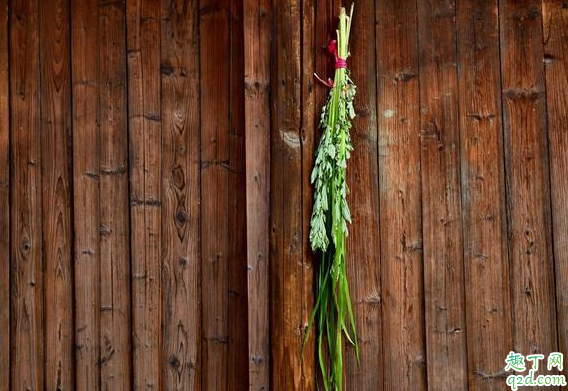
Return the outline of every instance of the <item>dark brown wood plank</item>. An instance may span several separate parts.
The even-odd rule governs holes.
[[[377,4],[376,16],[377,24],[377,49],[378,97],[377,101],[379,174],[380,193],[381,289],[380,295],[369,301],[376,306],[382,305],[384,390],[426,390],[425,343],[422,252],[420,168],[418,52],[416,2],[411,0],[400,2],[381,2]]]
[[[542,4],[544,31],[544,57],[548,120],[548,136],[550,156],[550,167],[553,233],[554,243],[554,256],[556,275],[556,288],[558,331],[558,352],[568,352],[568,287],[566,283],[568,279],[568,244],[566,237],[568,230],[568,206],[566,202],[568,195],[568,136],[565,128],[568,121],[568,22],[568,2],[559,0],[544,0]]]
[[[229,74],[230,80],[229,103],[230,120],[229,137],[229,210],[227,231],[230,239],[228,253],[228,304],[229,308],[228,351],[228,372],[227,387],[228,391],[249,391],[248,376],[249,369],[244,360],[248,353],[247,302],[247,242],[246,219],[245,135],[244,122],[244,52],[243,5],[241,0],[230,0],[230,48],[229,55],[230,67]]]
[[[544,78],[541,3],[535,0],[512,1],[502,0],[499,7],[501,32],[500,36],[504,139],[505,146],[508,228],[512,306],[514,317],[513,329],[515,350],[524,354],[539,353],[547,355],[557,347],[557,337],[551,231],[550,222],[550,189],[548,163]],[[539,387],[525,387],[529,390]]]
[[[468,372],[469,390],[501,390],[506,387],[503,360],[513,348],[511,329],[511,311],[509,291],[509,267],[506,231],[504,165],[503,152],[499,57],[499,39],[497,1],[464,0],[457,4],[457,27],[459,75],[459,115],[461,150],[461,171],[464,263],[466,298]]]
[[[8,11],[8,0],[2,0],[0,4],[0,232],[4,232],[0,237],[0,330],[5,330],[0,337],[0,360],[3,364],[0,369],[0,391],[10,391],[10,174],[9,170],[10,148],[9,90],[8,23],[9,18]]]
[[[100,152],[99,117],[99,82],[98,73],[99,53],[98,0],[83,1],[75,0],[71,2],[72,80],[73,108],[73,183],[75,271],[75,351],[76,387],[77,391],[100,391],[100,368],[99,364],[100,350],[100,255],[99,235],[100,229],[99,156]]]
[[[44,389],[44,333],[43,320],[44,314],[43,295],[42,216],[41,148],[39,85],[39,42],[38,1],[14,0],[11,2],[10,27],[10,99],[11,181],[14,185],[11,189],[11,320],[11,341],[11,388],[17,390],[40,391]]]
[[[271,35],[270,0],[245,0],[243,13],[244,35],[245,128],[246,154],[247,269],[248,315],[248,351],[249,385],[251,391],[269,390],[270,380],[270,336],[269,301],[270,297],[269,282],[269,223],[270,151],[270,102],[269,98],[270,78],[270,39]]]
[[[303,286],[302,271],[303,238],[302,205],[302,164],[300,131],[301,119],[301,0],[282,0],[273,3],[274,24],[272,50],[271,99],[271,129],[271,237],[270,251],[271,267],[271,300],[272,304],[271,343],[273,366],[271,383],[273,391],[288,390],[301,390],[302,370],[301,366],[302,324],[302,290]]]
[[[100,252],[101,256],[100,285],[100,375],[101,389],[127,390],[131,388],[131,356],[130,257],[128,173],[128,149],[126,65],[126,44],[125,33],[126,23],[124,2],[100,3],[99,24],[100,63],[99,69],[100,81],[100,161],[99,165],[100,181]],[[159,322],[158,312],[153,312],[154,320]]]
[[[302,311],[301,338],[306,344],[301,362],[302,370],[302,380],[301,387],[305,390],[313,390],[317,388],[316,384],[315,331],[309,336],[309,341],[305,341],[305,335],[314,303],[314,266],[315,257],[311,250],[309,240],[309,233],[313,200],[313,190],[310,180],[315,158],[315,143],[317,131],[317,120],[319,113],[315,105],[316,93],[313,73],[315,68],[316,52],[316,19],[315,14],[316,0],[303,0],[301,12],[301,40],[302,44],[301,51],[301,106],[302,110],[300,134],[301,139],[302,171],[301,185],[302,189],[302,227],[304,234],[302,240]]]
[[[229,139],[229,91],[230,87],[229,30],[230,0],[200,0],[200,7],[201,131],[201,205],[202,281],[203,316],[202,323],[203,353],[202,389],[208,391],[223,390],[227,389],[228,359],[228,331],[229,327],[228,288],[229,237],[228,222],[229,199],[235,196],[233,189],[229,189],[229,160],[230,156]]]
[[[458,94],[455,11],[455,2],[451,0],[437,0],[428,2],[418,1],[420,81],[420,133],[422,149],[421,156],[424,271],[428,389],[433,390],[467,390],[467,365],[462,235],[461,201],[460,184]]]
[[[354,150],[348,163],[347,172],[347,183],[350,190],[348,197],[353,223],[349,228],[349,235],[347,239],[347,268],[351,297],[353,303],[360,346],[361,366],[357,365],[357,361],[353,349],[346,350],[345,362],[346,366],[344,381],[346,390],[382,390],[383,373],[382,346],[380,261],[379,208],[378,128],[377,115],[377,59],[375,42],[377,31],[375,27],[376,13],[375,3],[371,0],[355,1],[354,17],[352,24],[350,38],[350,55],[348,62],[351,75],[357,87],[355,102],[356,115],[351,132]]]
[[[130,200],[132,283],[133,385],[136,390],[153,390],[161,388],[162,366],[161,317],[162,313],[161,282],[161,184],[161,143],[162,137],[160,93],[160,12],[161,8],[159,0],[127,0],[128,91],[130,186]]]
[[[71,122],[71,104],[69,6],[67,0],[46,0],[40,2],[40,27],[41,129],[43,216],[44,269],[45,289],[44,295],[45,315],[45,389],[68,390],[74,389],[74,365],[73,287],[71,213],[71,196],[69,143]]]
[[[200,283],[201,269],[199,223],[200,178],[199,173],[199,123],[200,119],[199,102],[199,21],[197,1],[170,2],[162,1],[161,73],[162,83],[163,142],[162,178],[163,210],[162,228],[163,232],[164,289],[164,390],[201,390],[201,330]]]

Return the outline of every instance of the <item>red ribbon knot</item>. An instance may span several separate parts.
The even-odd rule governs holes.
[[[331,40],[328,45],[327,49],[330,54],[334,56],[335,62],[335,69],[343,69],[347,68],[347,63],[346,59],[340,58],[338,54],[337,45],[337,40]],[[332,79],[328,77],[327,82],[321,78],[315,73],[313,74],[319,82],[326,86],[330,88],[334,88],[334,83]]]

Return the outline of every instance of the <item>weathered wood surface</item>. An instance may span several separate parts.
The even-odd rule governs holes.
[[[228,383],[227,390],[232,391],[248,390],[249,386],[249,367],[245,364],[247,356],[249,335],[248,331],[247,268],[247,242],[246,171],[245,127],[244,116],[245,111],[244,56],[244,26],[243,15],[244,7],[241,0],[231,0],[229,24],[230,28],[230,50],[225,55],[230,64],[229,71],[230,84],[229,90],[229,179],[227,190],[229,194],[228,217],[228,233],[229,237],[228,250],[228,306],[229,310],[228,317],[229,326],[228,335],[228,366],[227,373]]]
[[[126,19],[124,2],[99,3],[99,98],[100,154],[99,158],[100,202],[99,211],[100,269],[100,358],[99,358],[101,390],[114,389],[130,389],[132,380],[132,365],[130,360],[132,348],[131,333],[130,230],[129,215],[128,148],[127,104],[127,82],[126,78],[127,66]]]
[[[424,268],[425,325],[426,336],[428,388],[434,390],[467,390],[467,362],[463,267],[461,198],[459,152],[460,147],[459,126],[457,65],[455,11],[455,2],[451,0],[418,1],[420,116],[423,246]]]
[[[10,391],[10,386],[10,266],[10,160],[10,138],[9,125],[10,121],[9,100],[9,64],[8,49],[9,45],[8,26],[9,17],[8,10],[8,0],[0,1],[0,232],[4,233],[0,237],[0,329],[5,331],[0,337],[0,361],[2,365],[0,369],[0,391]]]
[[[516,351],[547,354],[557,349],[557,333],[550,202],[549,162],[547,138],[546,94],[544,79],[544,57],[541,6],[540,1],[501,1],[500,5],[502,88],[502,97],[507,200],[510,269],[510,287],[513,315],[513,346]],[[535,390],[539,387],[526,387]]]
[[[18,0],[11,2],[10,17],[10,99],[10,142],[11,168],[10,209],[11,250],[10,259],[11,281],[10,300],[11,375],[10,388],[16,390],[40,391],[44,389],[45,345],[44,312],[44,276],[42,189],[40,111],[40,93],[39,64],[40,58],[38,1]]]
[[[512,348],[511,323],[511,309],[509,291],[509,262],[507,246],[505,192],[499,54],[499,41],[497,1],[468,1],[459,2],[457,9],[457,34],[459,74],[459,112],[463,234],[463,245],[466,301],[465,300],[469,390],[502,390],[505,386],[503,359]]]
[[[380,202],[381,278],[381,297],[373,303],[381,310],[383,330],[382,342],[384,373],[384,389],[426,390],[423,285],[420,170],[420,129],[419,102],[417,21],[416,6],[412,0],[399,3],[391,2],[377,3],[377,49],[378,93],[377,99]]]
[[[71,199],[69,142],[71,119],[70,110],[71,90],[70,63],[69,5],[66,0],[49,0],[39,2],[40,24],[40,91],[45,91],[40,100],[41,126],[42,183],[44,263],[45,351],[44,387],[47,389],[70,390],[74,389],[74,372],[73,347],[74,332],[72,315],[73,285],[72,262]]]
[[[29,0],[0,1],[0,329],[9,331],[0,335],[0,391],[86,390],[316,390],[317,374],[313,336],[301,357],[302,345],[314,297],[313,277],[319,262],[309,249],[308,240],[313,191],[309,177],[321,131],[316,126],[329,89],[313,81],[313,71],[327,78],[333,73],[333,62],[324,47],[335,33],[339,0]],[[357,365],[351,348],[345,350],[345,390],[501,390],[505,385],[504,359],[511,349],[526,354],[568,350],[567,160],[568,80],[568,8],[563,0],[419,0],[389,1],[363,0],[356,3],[349,65],[358,89],[353,135],[355,150],[347,168],[353,222],[348,240],[350,282],[361,346],[361,367]]]
[[[162,164],[162,189],[163,215],[162,226],[164,317],[163,355],[164,389],[169,391],[184,390],[200,390],[201,378],[201,313],[199,280],[201,272],[199,214],[200,187],[199,162],[199,78],[198,3],[189,1],[181,2],[162,1],[161,74],[162,116],[163,135],[162,144],[163,157]]]
[[[270,300],[269,281],[269,264],[270,144],[270,40],[271,12],[269,0],[245,0],[243,6],[244,56],[244,114],[246,161],[245,169],[246,185],[247,276],[247,308],[248,346],[249,390],[254,391],[269,390],[270,381],[270,328],[269,304]]]
[[[272,3],[273,26],[272,57],[274,61],[271,65],[271,97],[270,216],[270,227],[271,339],[271,351],[273,368],[270,389],[275,391],[302,390],[302,373],[301,356],[303,321],[303,242],[302,187],[302,144],[301,139],[302,111],[301,18],[302,0],[285,0]]]
[[[362,365],[358,367],[354,349],[347,350],[346,362],[345,386],[358,390],[372,389],[384,379],[383,350],[381,316],[381,288],[380,279],[382,266],[380,262],[381,239],[378,235],[368,239],[368,232],[379,232],[380,225],[379,200],[379,177],[378,164],[379,156],[377,107],[377,78],[381,74],[377,73],[376,52],[376,34],[382,34],[375,26],[375,4],[372,0],[357,1],[357,13],[353,16],[351,37],[362,37],[352,43],[348,60],[354,82],[358,85],[356,98],[358,103],[356,107],[357,116],[353,122],[354,130],[351,134],[353,145],[358,152],[352,155],[348,163],[347,176],[352,217],[360,223],[350,226],[347,241],[347,266],[351,298],[353,302],[355,316],[358,320],[357,330],[360,341],[360,357]],[[319,115],[320,106],[316,108]],[[364,187],[357,184],[366,183]]]
[[[100,391],[100,368],[98,364],[100,355],[100,269],[101,262],[100,241],[100,170],[99,153],[100,149],[99,106],[99,80],[98,67],[100,57],[99,52],[99,9],[97,0],[83,1],[74,0],[71,4],[72,73],[73,115],[73,193],[74,223],[75,323],[75,382],[77,391]]]
[[[230,51],[230,34],[229,27],[230,1],[201,0],[200,5],[200,62],[201,104],[200,108],[201,120],[201,163],[200,170],[202,194],[210,194],[201,200],[202,266],[203,329],[202,334],[203,348],[202,387],[204,391],[224,390],[228,388],[227,369],[228,352],[229,312],[227,292],[228,288],[229,236],[236,234],[229,231],[229,200],[234,196],[229,189],[230,158],[229,133],[230,121],[229,112],[230,62],[227,55]],[[208,41],[216,44],[207,45]]]
[[[162,201],[161,197],[162,127],[160,93],[160,44],[161,6],[158,0],[129,0],[126,5],[128,65],[128,117],[130,152],[129,158],[130,192],[130,212],[132,261],[132,328],[133,350],[133,386],[135,390],[151,390],[160,388],[162,375],[161,332],[162,322],[161,269],[162,256],[161,245]],[[119,171],[125,168],[114,167]]]
[[[545,0],[542,4],[542,16],[544,28],[544,57],[547,106],[549,159],[550,165],[551,200],[554,246],[554,255],[556,279],[556,308],[558,319],[558,350],[562,352],[568,352],[568,287],[566,283],[568,279],[568,242],[565,237],[568,230],[568,205],[566,201],[568,196],[568,177],[566,173],[568,169],[568,133],[566,128],[568,121],[568,53],[568,4],[562,1],[554,0]]]

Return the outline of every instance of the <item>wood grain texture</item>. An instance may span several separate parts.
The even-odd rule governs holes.
[[[161,198],[162,128],[160,94],[160,24],[161,7],[159,0],[128,0],[126,4],[128,67],[128,92],[130,183],[130,205],[132,281],[133,384],[135,390],[152,390],[161,388],[162,366],[162,344],[161,340],[162,310],[161,280],[162,276],[161,225]]]
[[[542,5],[542,15],[544,30],[544,56],[548,122],[548,135],[550,159],[550,171],[555,270],[556,276],[556,294],[558,329],[558,351],[563,352],[568,351],[568,288],[565,283],[568,279],[568,243],[566,237],[568,230],[568,206],[566,202],[568,195],[568,156],[566,152],[568,145],[568,135],[566,131],[566,124],[568,120],[568,45],[568,5],[565,1],[551,0],[543,0]]]
[[[316,331],[312,332],[307,342],[305,335],[315,300],[314,283],[314,266],[316,258],[310,249],[309,235],[313,198],[313,189],[310,179],[315,157],[317,123],[316,119],[319,115],[318,109],[315,105],[316,94],[315,85],[315,80],[313,75],[316,58],[316,33],[315,29],[316,21],[315,11],[317,0],[303,0],[301,7],[301,66],[301,103],[302,111],[300,132],[302,163],[302,228],[303,232],[302,243],[302,306],[301,333],[302,343],[305,343],[301,363],[302,369],[301,390],[316,390],[316,356],[315,351]]]
[[[249,390],[254,391],[268,390],[270,386],[270,365],[269,273],[270,157],[270,35],[270,0],[244,0],[243,6],[244,52],[244,111],[246,150],[246,191],[247,271],[248,315],[248,350]]]
[[[508,225],[511,289],[513,318],[513,345],[516,351],[531,353],[541,353],[547,355],[557,347],[557,336],[550,214],[550,192],[546,121],[546,104],[545,100],[541,10],[540,2],[529,0],[512,2],[504,0],[500,2],[500,35],[504,138],[505,149]],[[529,391],[539,387],[526,387]]]
[[[229,232],[228,226],[229,200],[237,195],[229,188],[230,156],[230,119],[229,115],[230,65],[229,54],[230,44],[229,18],[230,14],[230,1],[200,0],[200,27],[201,137],[201,194],[202,296],[203,300],[202,327],[203,353],[202,386],[203,390],[212,391],[228,388],[228,332],[229,328],[228,283],[229,243],[233,234]]]
[[[42,167],[44,270],[45,290],[44,294],[45,316],[45,389],[68,390],[74,389],[74,362],[73,358],[74,340],[73,311],[73,274],[72,261],[71,202],[72,192],[70,180],[69,132],[71,124],[71,91],[69,47],[70,41],[69,22],[69,3],[64,0],[48,0],[39,2],[40,22],[40,66],[41,116],[41,143]]]
[[[347,182],[349,189],[348,199],[353,221],[349,228],[349,235],[347,239],[347,269],[350,292],[356,318],[357,335],[359,339],[361,366],[357,365],[354,349],[346,349],[345,363],[346,367],[344,381],[346,390],[381,390],[384,376],[381,312],[381,246],[379,232],[380,227],[379,200],[378,132],[377,109],[377,69],[376,46],[368,43],[376,41],[376,12],[374,0],[356,1],[350,36],[350,56],[348,60],[351,76],[357,86],[355,101],[356,116],[350,133],[354,149],[347,166]],[[370,238],[369,231],[378,233]]]
[[[384,378],[382,384],[385,390],[426,390],[426,360],[424,320],[420,174],[420,133],[417,24],[416,4],[413,0],[400,3],[384,2],[377,4],[377,52],[378,92],[377,114],[379,130],[378,139],[380,198],[381,282],[383,295],[370,303],[382,304],[383,352]]]
[[[455,2],[451,0],[418,1],[418,16],[420,51],[420,117],[422,196],[424,270],[428,388],[432,390],[467,390],[467,361],[464,292],[460,174],[459,154],[460,150],[458,104],[457,56],[455,14]]]
[[[102,390],[127,390],[131,388],[132,371],[131,356],[131,312],[129,202],[128,171],[128,129],[127,125],[126,44],[125,31],[126,25],[125,2],[120,1],[99,4],[99,37],[100,63],[99,67],[100,143],[99,173],[100,177],[100,251],[101,256],[100,285],[100,381]]]
[[[199,229],[200,219],[199,206],[200,194],[199,155],[199,125],[200,121],[199,98],[199,76],[198,1],[172,2],[162,0],[161,75],[162,80],[163,146],[162,177],[163,211],[162,229],[163,235],[164,289],[164,390],[201,390],[201,316],[200,277],[201,263],[199,243],[200,239]]]
[[[302,260],[303,256],[302,187],[301,120],[301,1],[297,0],[273,1],[274,31],[274,40],[272,44],[272,54],[274,62],[271,66],[271,118],[271,228],[270,250],[271,268],[271,349],[274,368],[272,375],[271,386],[273,391],[302,389],[301,347],[302,343],[302,292],[303,286],[302,273],[303,269]]]
[[[0,391],[10,391],[10,250],[10,129],[9,78],[9,34],[8,23],[9,19],[8,8],[8,0],[2,0],[0,4],[0,232],[4,233],[0,237],[0,330],[6,330],[0,337],[0,385]]]
[[[40,113],[39,90],[39,61],[40,57],[39,36],[38,1],[15,0],[11,2],[10,23],[10,111],[11,173],[11,221],[11,315],[11,388],[17,390],[40,391],[44,389],[44,326],[43,321],[44,311],[43,300],[44,272],[42,241],[42,198]]]
[[[228,260],[228,304],[229,310],[228,317],[229,321],[228,338],[228,359],[227,390],[232,391],[248,391],[249,367],[243,363],[248,351],[247,270],[246,189],[246,182],[245,169],[246,164],[245,153],[244,90],[244,46],[243,5],[241,0],[231,0],[229,25],[230,31],[230,49],[228,54],[230,86],[229,95],[229,176],[228,191],[230,195],[228,209],[228,223],[227,228],[229,237]]]
[[[459,75],[459,101],[460,147],[464,260],[466,299],[468,374],[470,390],[501,390],[506,387],[503,360],[513,348],[511,333],[511,309],[509,291],[509,264],[507,248],[505,190],[499,58],[499,39],[497,3],[493,1],[481,2],[468,0],[457,3],[457,28]]]
[[[77,391],[100,391],[100,385],[100,261],[100,175],[99,166],[100,156],[99,101],[99,14],[97,0],[82,1],[74,0],[71,4],[71,32],[73,116],[73,188],[74,240],[75,259],[74,263],[75,281],[75,374]]]
[[[0,391],[88,390],[315,391],[318,382],[313,335],[300,355],[314,296],[313,276],[319,262],[308,247],[313,190],[309,180],[321,131],[316,127],[329,89],[314,82],[313,71],[326,78],[334,74],[334,63],[325,46],[335,36],[340,0],[0,0],[0,330],[8,330],[0,335]],[[510,349],[526,354],[568,350],[568,246],[567,171],[568,7],[565,0],[359,0],[355,7],[349,66],[358,90],[352,136],[355,148],[348,166],[349,200],[353,217],[348,244],[348,271],[361,348],[361,367],[346,344],[344,390],[502,390],[507,374],[503,361]]]

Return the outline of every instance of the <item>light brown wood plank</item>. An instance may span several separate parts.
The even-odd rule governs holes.
[[[202,337],[203,341],[202,352],[203,356],[202,389],[208,391],[223,390],[227,389],[229,312],[228,303],[229,221],[228,217],[229,199],[235,196],[228,186],[230,165],[229,130],[230,125],[229,116],[230,65],[229,56],[229,23],[230,1],[200,0],[200,28],[201,110],[201,190],[202,295],[203,301]]]
[[[271,112],[271,215],[270,239],[272,320],[271,346],[274,369],[271,382],[273,391],[288,390],[301,390],[302,370],[301,366],[302,324],[302,290],[303,286],[302,271],[303,238],[302,221],[302,163],[300,130],[301,124],[301,0],[286,0],[273,3],[274,26],[272,48],[272,56],[275,62],[271,66],[271,97],[272,101]]]
[[[101,390],[127,390],[131,388],[132,369],[131,364],[130,242],[129,230],[128,157],[127,101],[126,48],[125,29],[126,23],[124,2],[100,3],[99,16],[100,74],[100,160],[99,164],[100,182],[100,251],[101,255],[100,286],[100,346]],[[153,312],[158,317],[152,320],[159,322],[159,313]]]
[[[201,261],[199,243],[200,239],[199,228],[200,221],[199,130],[200,115],[199,106],[199,22],[197,1],[170,2],[162,1],[161,73],[162,83],[163,142],[162,178],[163,210],[162,231],[164,274],[164,360],[163,365],[165,390],[201,390],[201,320],[200,291]]]
[[[44,267],[45,290],[44,294],[45,312],[45,389],[68,390],[74,389],[74,366],[73,286],[71,214],[71,196],[69,143],[71,122],[71,90],[69,48],[70,43],[69,20],[69,3],[65,0],[46,0],[40,2],[40,25],[41,99],[41,129],[43,216]]]
[[[0,232],[4,232],[0,237],[0,330],[5,330],[0,337],[0,360],[2,364],[0,368],[0,391],[10,391],[10,385],[10,173],[9,169],[10,159],[10,141],[9,77],[8,22],[9,18],[8,11],[8,0],[2,0],[0,4]]]
[[[130,184],[130,201],[132,284],[133,381],[135,390],[154,390],[162,387],[162,361],[161,322],[162,308],[161,285],[162,272],[161,229],[161,151],[162,130],[160,96],[160,0],[128,0],[126,4],[127,10],[128,88]]]
[[[533,0],[513,1],[501,0],[499,9],[501,30],[500,36],[504,135],[506,170],[507,205],[512,308],[514,316],[513,331],[513,345],[515,350],[524,354],[539,353],[547,355],[557,347],[557,337],[550,213],[550,192],[546,122],[541,5],[540,1]],[[528,391],[539,387],[526,387]]]
[[[100,154],[99,109],[99,77],[98,73],[99,55],[98,0],[81,1],[75,0],[71,2],[72,82],[73,106],[73,186],[75,271],[75,349],[76,387],[77,391],[100,391],[100,368],[99,364],[100,350],[100,246],[99,242],[100,222],[99,164]]]
[[[376,15],[375,2],[370,0],[356,1],[350,36],[350,56],[347,60],[351,75],[357,87],[355,102],[356,115],[351,132],[354,150],[347,164],[347,182],[349,189],[348,201],[351,211],[353,223],[349,226],[349,235],[347,239],[347,269],[351,298],[353,303],[360,348],[361,365],[358,366],[354,350],[347,344],[345,359],[346,366],[344,380],[346,390],[382,390],[383,372],[382,330],[381,319],[381,263],[379,211],[378,121],[377,116],[377,94]]]
[[[466,298],[468,372],[469,390],[501,390],[506,387],[503,360],[513,348],[511,329],[511,309],[509,291],[509,265],[507,245],[504,168],[499,58],[499,39],[497,1],[484,1],[466,0],[458,3],[457,12],[457,33],[459,73],[459,115],[461,150],[461,171],[464,263]]]
[[[568,288],[565,283],[568,279],[568,243],[566,239],[568,230],[568,206],[566,202],[568,195],[568,136],[566,130],[566,123],[568,123],[568,13],[568,5],[565,1],[553,0],[543,0],[542,5],[542,15],[544,27],[544,55],[548,124],[548,136],[550,156],[550,169],[553,233],[554,243],[554,256],[556,275],[556,294],[558,330],[558,352],[568,352]]]
[[[420,119],[422,191],[424,273],[428,390],[467,390],[467,366],[463,256],[459,151],[460,147],[458,105],[457,55],[456,51],[455,0],[437,0],[429,2],[418,1],[418,10],[420,54]]]
[[[244,43],[244,79],[245,87],[244,112],[246,148],[246,171],[247,259],[248,325],[248,352],[249,386],[251,391],[269,390],[270,385],[270,335],[269,302],[270,298],[269,281],[269,232],[270,200],[269,196],[270,184],[270,49],[271,5],[269,0],[245,0],[243,5]]]
[[[374,306],[382,305],[382,311],[384,376],[383,385],[385,390],[426,390],[426,364],[423,289],[420,165],[420,138],[417,23],[416,5],[414,1],[382,2],[377,5],[376,15],[377,25],[377,45],[378,101],[377,105],[380,200],[381,280],[381,296],[369,299]]]
[[[43,286],[42,215],[41,146],[39,89],[39,42],[38,1],[15,0],[11,2],[10,30],[10,99],[11,183],[15,184],[11,187],[11,320],[11,388],[17,390],[40,391],[44,389],[44,326]]]

